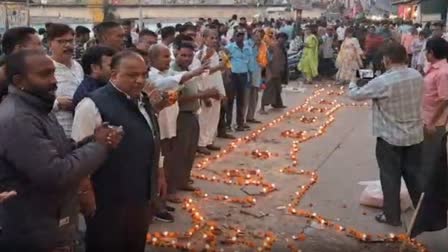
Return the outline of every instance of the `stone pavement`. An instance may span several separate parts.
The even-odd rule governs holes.
[[[193,172],[211,177],[220,175],[224,170],[241,169],[259,170],[265,181],[275,184],[277,191],[261,196],[255,196],[256,204],[249,208],[244,205],[211,199],[217,195],[226,196],[230,198],[246,198],[248,194],[261,192],[259,187],[231,185],[195,179],[195,185],[208,194],[208,198],[199,198],[192,194],[181,194],[187,199],[191,198],[201,216],[219,232],[212,232],[200,228],[191,239],[178,241],[184,245],[189,242],[192,249],[199,252],[215,235],[217,243],[209,242],[212,249],[216,245],[217,251],[255,251],[264,244],[273,251],[289,251],[293,249],[305,251],[339,251],[343,252],[356,251],[399,251],[399,243],[362,242],[332,228],[326,227],[308,218],[292,215],[287,209],[299,187],[310,183],[310,176],[302,175],[288,175],[279,171],[291,164],[291,143],[295,140],[281,136],[282,131],[293,129],[297,132],[305,130],[310,134],[314,134],[316,128],[330,118],[321,113],[298,112],[263,132],[253,141],[239,145],[233,152],[212,163],[207,169]],[[304,195],[296,209],[308,211],[324,218],[326,222],[335,223],[336,227],[353,228],[361,232],[357,234],[361,240],[363,234],[374,234],[405,233],[405,228],[394,228],[376,223],[374,217],[381,210],[360,206],[358,197],[364,188],[356,184],[360,181],[378,179],[378,170],[374,154],[375,139],[371,136],[369,114],[369,108],[365,106],[359,107],[345,106],[333,113],[334,121],[322,135],[306,142],[298,144],[300,149],[297,155],[298,170],[315,171],[319,177],[317,183],[308,190],[304,191]],[[176,222],[169,224],[155,223],[150,226],[150,232],[178,232],[184,235],[192,226],[191,216],[178,205],[175,216]],[[443,231],[436,233],[423,235],[420,240],[429,247],[429,251],[448,251],[448,243],[444,239],[448,232]],[[302,104],[316,89],[308,86],[305,93],[284,92],[284,100],[290,109]],[[330,108],[336,106],[325,103],[337,99],[339,103],[352,103],[343,96],[330,96],[325,92],[313,102],[313,106]],[[269,122],[287,112],[279,110],[271,110],[267,116],[257,116],[262,121]],[[256,149],[262,152],[267,150],[272,154],[268,159],[254,159],[251,154]],[[261,236],[269,231],[277,238],[274,243]],[[231,242],[233,237],[239,241],[254,242],[253,247]],[[175,251],[172,249],[147,246],[149,251]],[[407,224],[412,211],[408,211],[404,215]],[[218,140],[217,145],[226,146],[228,141]],[[313,123],[306,121],[315,115],[318,120]],[[326,99],[323,105],[318,103],[321,99]],[[246,132],[237,136],[242,137],[250,133]],[[242,232],[237,235],[236,228]],[[410,248],[406,251],[417,251]],[[337,90],[333,87],[327,90]]]

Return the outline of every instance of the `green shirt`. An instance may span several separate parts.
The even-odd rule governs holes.
[[[198,85],[199,78],[196,77],[183,84],[185,85],[184,86],[181,90],[179,94],[179,97],[187,97],[194,96],[198,95],[199,91],[199,83]],[[198,111],[200,107],[200,103],[199,99],[195,99],[188,102],[185,102],[179,103],[179,111],[190,112],[194,112],[194,113]],[[182,72],[186,70],[180,68],[176,63],[172,63],[171,69],[178,72]]]

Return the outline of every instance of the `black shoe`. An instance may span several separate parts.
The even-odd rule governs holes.
[[[158,213],[152,218],[156,221],[158,221],[166,223],[170,223],[174,222],[174,217],[168,212],[162,212]]]
[[[247,129],[243,126],[238,126],[236,129],[236,131],[242,132],[243,131],[247,131]]]
[[[222,134],[218,134],[217,138],[218,136],[218,138],[229,139],[236,139],[236,137],[230,134],[226,133]]]
[[[247,121],[247,123],[259,124],[263,122],[253,119],[249,119],[245,121]]]
[[[272,107],[277,109],[281,109],[288,108],[286,106],[282,105],[275,105],[274,107],[274,104]]]
[[[211,152],[205,147],[198,147],[197,149],[197,153],[205,155],[211,155]]]
[[[228,131],[232,131],[232,127],[229,125],[230,126],[226,126],[226,130]]]
[[[166,211],[171,212],[175,212],[176,209],[173,207],[166,205],[165,208]]]
[[[209,150],[214,151],[220,151],[221,149],[221,147],[213,145],[212,143],[210,146],[209,144],[206,148]]]
[[[383,213],[381,214],[380,214],[376,216],[375,215],[375,220],[380,223],[398,227],[398,226],[402,226],[402,224],[400,220],[392,222],[387,220],[387,219],[384,213]]]
[[[251,127],[249,125],[245,124],[243,126],[244,129],[249,130]]]

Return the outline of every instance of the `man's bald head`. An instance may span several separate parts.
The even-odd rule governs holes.
[[[113,56],[111,66],[112,70],[111,75],[111,82],[123,92],[124,92],[129,96],[133,98],[138,98],[146,82],[147,76],[147,67],[144,60],[142,56],[135,52],[126,50]]]
[[[142,56],[136,52],[130,50],[126,50],[118,53],[113,56],[111,62],[111,68],[116,70],[117,69],[119,68],[123,61],[127,60],[128,59],[141,59],[144,63],[144,60]]]
[[[159,70],[159,71],[163,71],[168,70],[170,65],[171,59],[171,53],[169,49],[166,45],[162,44],[158,44],[151,46],[151,47],[149,51],[149,57],[151,64],[151,66]]]

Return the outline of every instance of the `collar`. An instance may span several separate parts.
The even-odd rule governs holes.
[[[115,85],[113,81],[109,81],[112,86],[118,91],[124,95],[128,100],[134,101],[134,98],[133,100],[131,96],[130,96]],[[141,102],[142,98],[142,97],[141,93],[139,99],[138,97],[138,102]]]
[[[401,66],[396,66],[392,67],[388,70],[385,72],[388,73],[394,71],[402,70],[408,68],[408,67],[407,65],[403,65]]]
[[[94,78],[88,75],[86,75],[85,74],[84,79],[87,81],[95,84],[100,87],[105,86],[108,82],[109,81],[104,81],[97,79]]]
[[[438,69],[445,66],[448,66],[448,63],[446,59],[442,59],[430,65],[430,69]]]
[[[51,58],[53,62],[55,65],[55,67],[59,68],[63,67],[61,68],[65,68],[71,70],[74,68],[75,64],[73,58],[71,61],[71,67],[67,67],[67,66],[59,62],[58,62]]]
[[[171,66],[171,69],[177,72],[185,72],[189,71],[188,69],[186,70],[182,69],[181,65],[180,67],[176,62],[173,62]]]
[[[34,108],[38,110],[47,114],[51,112],[53,108],[54,102],[49,102],[39,97],[27,92],[23,91],[12,85],[9,85],[8,90],[8,94],[15,95],[29,104]]]

